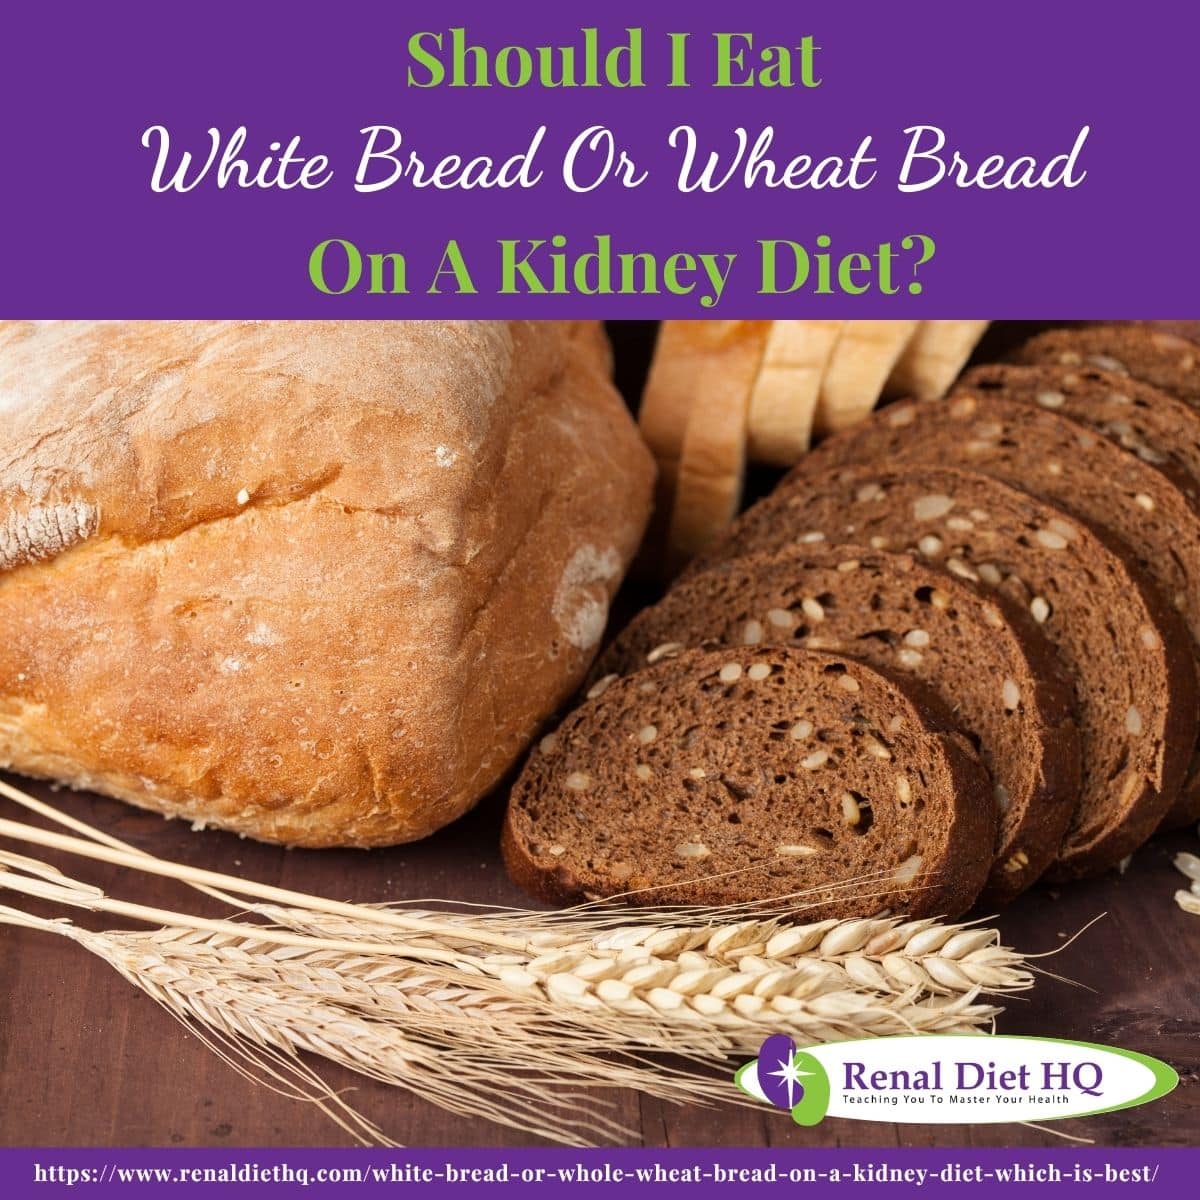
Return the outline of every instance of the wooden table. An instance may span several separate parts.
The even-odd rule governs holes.
[[[52,935],[0,928],[0,1144],[285,1146],[347,1144],[349,1139],[310,1105],[281,1098],[242,1079],[101,961]],[[1200,1140],[1200,917],[1184,915],[1171,898],[1182,878],[1169,865],[1174,851],[1200,848],[1195,830],[1156,839],[1139,853],[1125,875],[1026,895],[997,920],[1008,942],[1031,954],[1053,951],[1097,914],[1108,915],[1059,955],[1042,961],[1043,969],[1076,981],[1072,985],[1046,975],[1027,998],[1012,1001],[1000,1024],[1000,1032],[1044,1034],[1111,1044],[1163,1057],[1181,1072],[1181,1087],[1154,1105],[1066,1123],[1069,1133],[1116,1145],[1196,1145]],[[285,851],[214,832],[200,833],[108,800],[33,789],[59,806],[157,855],[305,891],[358,901],[436,896],[494,903],[525,903],[503,873],[496,847],[501,800],[494,797],[464,821],[421,844],[374,852]],[[1021,1126],[930,1127],[835,1121],[804,1131],[773,1110],[684,1108],[622,1094],[616,1113],[646,1145],[1055,1145],[1054,1135]],[[355,1087],[353,1102],[398,1141],[411,1145],[513,1145],[531,1141],[490,1123],[468,1123],[410,1095],[330,1070],[335,1084]],[[56,858],[59,864],[121,897],[156,906],[219,911],[171,881]],[[2,814],[14,816],[16,806],[0,800]]]

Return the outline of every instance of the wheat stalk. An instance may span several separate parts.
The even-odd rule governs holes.
[[[714,963],[711,957],[679,948],[693,939],[696,930],[657,930],[639,950],[624,949],[606,956],[554,953],[521,962],[518,956],[471,955],[448,948],[431,964],[425,946],[416,951],[402,939],[391,943],[308,936],[267,926],[207,919],[118,901],[35,860],[0,851],[0,887],[45,901],[143,920],[171,922],[153,939],[159,953],[173,945],[176,956],[202,947],[224,957],[228,969],[250,961],[254,978],[262,975],[263,954],[291,950],[293,969],[302,964],[301,953],[350,955],[353,969],[340,974],[345,986],[362,982],[365,973],[372,984],[404,972],[448,986],[467,986],[472,993],[523,1002],[527,1011],[546,1020],[573,1010],[589,1014],[585,1031],[590,1038],[615,1028],[623,1042],[681,1053],[752,1050],[768,1032],[788,1032],[814,1040],[920,1032],[964,1032],[994,1018],[998,1009],[976,1003],[979,986],[950,997],[926,996],[920,982],[875,992],[848,986],[844,967],[817,957],[796,956],[790,963],[742,956],[736,967]],[[828,929],[828,921],[815,929],[823,940],[846,929],[850,945],[860,937],[859,921]],[[797,932],[806,940],[811,927],[799,926],[779,933]],[[734,935],[745,934],[745,925],[726,928]],[[914,935],[927,941],[931,926]],[[111,944],[135,944],[130,935]]]
[[[143,932],[96,932],[0,906],[0,921],[67,937],[115,967],[243,1073],[281,1092],[313,1101],[361,1141],[387,1141],[382,1132],[355,1112],[306,1062],[309,1054],[412,1091],[465,1116],[487,1118],[573,1145],[625,1133],[575,1087],[634,1088],[673,1101],[737,1100],[720,1066],[731,1054],[751,1055],[767,1034],[787,1032],[804,1044],[900,1033],[982,1031],[1001,1010],[979,999],[986,992],[1015,992],[1033,983],[1023,960],[987,928],[891,918],[803,923],[759,906],[647,910],[596,903],[556,912],[474,908],[440,910],[354,905],[312,897],[155,859],[0,782],[0,791],[80,834],[80,838],[0,820],[0,835],[188,883],[257,917],[220,920],[123,902],[36,859],[0,851],[0,888],[53,904],[109,913],[159,927]],[[844,886],[872,887],[871,877]]]
[[[713,968],[757,958],[761,971],[788,969],[803,957],[811,970],[818,960],[827,972],[841,971],[843,985],[899,994],[915,986],[938,995],[978,989],[996,994],[1024,990],[1032,985],[1032,976],[1020,966],[1023,957],[1001,946],[995,930],[925,921],[903,922],[890,918],[820,922],[799,926],[776,919],[735,920],[744,907],[658,910],[656,914],[587,905],[566,910],[567,925],[555,914],[501,910],[502,932],[494,917],[343,904],[162,861],[105,836],[106,850],[22,824],[0,820],[1,834],[190,882],[245,911],[246,903],[229,892],[289,900],[292,904],[252,904],[249,909],[285,927],[298,928],[341,944],[341,948],[371,950],[380,945],[376,923],[387,927],[391,951],[449,963],[489,948],[510,952],[486,960],[489,968],[526,965],[541,977],[574,969],[597,970],[596,959],[691,956],[691,970],[702,966],[696,955],[707,955]],[[0,793],[16,797],[44,815],[64,815],[0,782]],[[71,818],[72,827],[96,836],[99,832]],[[664,910],[675,923],[665,927],[656,923]],[[611,926],[616,912],[633,924]],[[868,875],[846,883],[870,882]]]

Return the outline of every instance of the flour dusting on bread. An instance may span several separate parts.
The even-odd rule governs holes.
[[[98,527],[99,512],[96,506],[80,499],[50,504],[36,504],[9,512],[0,525],[0,570],[7,570],[20,565],[53,557],[92,535]]]
[[[601,550],[591,544],[585,544],[576,551],[565,567],[552,604],[552,613],[565,638],[577,650],[588,651],[598,644],[607,622],[609,586],[620,576],[622,568],[620,555],[613,546]]]

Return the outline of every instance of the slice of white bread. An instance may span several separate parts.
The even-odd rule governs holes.
[[[748,427],[750,459],[781,466],[794,465],[809,446],[823,377],[844,322],[828,320],[787,320],[773,322],[766,343],[762,364],[751,395]]]
[[[889,397],[910,397],[920,400],[941,398],[956,380],[989,325],[989,321],[937,320],[921,322],[895,366],[885,385],[884,394]]]
[[[740,507],[747,453],[747,432],[750,397],[760,368],[771,325],[768,321],[690,322],[705,329],[696,333],[692,355],[698,366],[692,384],[692,399],[679,458],[669,528],[668,566],[672,569],[686,562],[729,525]]]
[[[707,327],[734,325],[738,322],[699,322],[666,320],[660,323],[654,354],[638,414],[639,428],[658,465],[659,511],[669,512],[674,493],[675,478],[687,421],[705,358],[700,349],[709,338],[719,336],[716,330],[709,334]]]
[[[893,370],[919,325],[918,321],[850,321],[844,323],[823,377],[815,418],[815,428],[818,433],[834,433],[853,425],[873,410]]]

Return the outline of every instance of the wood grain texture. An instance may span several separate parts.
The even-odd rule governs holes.
[[[348,1139],[312,1106],[280,1098],[243,1080],[104,964],[70,943],[32,932],[0,929],[0,1144],[274,1146],[347,1144]],[[1161,1057],[1179,1069],[1182,1084],[1172,1095],[1152,1105],[1069,1123],[1068,1132],[1112,1145],[1195,1145],[1200,1138],[1200,1004],[1195,983],[1200,953],[1200,919],[1179,911],[1171,897],[1182,878],[1170,867],[1173,852],[1198,845],[1194,830],[1155,839],[1138,854],[1126,875],[1027,894],[997,919],[1007,941],[1028,953],[1051,951],[1100,912],[1109,915],[1059,955],[1042,963],[1046,970],[1076,981],[1074,985],[1043,977],[1028,998],[1011,1001],[999,1031],[1107,1042]],[[501,804],[498,797],[464,820],[423,843],[378,851],[286,851],[215,832],[193,833],[188,827],[99,798],[33,789],[68,811],[160,856],[351,901],[447,896],[491,903],[527,904],[505,876],[496,851]],[[1053,1145],[1059,1140],[1047,1132],[1017,1125],[929,1127],[834,1121],[806,1131],[775,1112],[738,1107],[682,1108],[623,1092],[609,1097],[619,1118],[647,1145]],[[464,1121],[408,1094],[329,1069],[335,1084],[354,1088],[354,1102],[399,1141],[411,1145],[495,1145],[533,1144],[501,1126]],[[183,905],[217,913],[218,907],[167,880],[126,874],[104,865],[71,863],[69,868],[121,897],[166,907]]]

